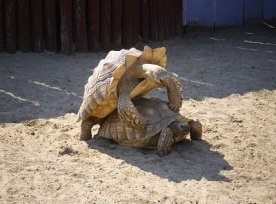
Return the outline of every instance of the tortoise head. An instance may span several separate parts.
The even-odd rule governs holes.
[[[188,123],[188,122],[176,120],[177,121],[175,121],[169,125],[169,127],[173,133],[174,138],[184,138],[182,139],[186,138],[186,135],[190,133],[190,127]]]

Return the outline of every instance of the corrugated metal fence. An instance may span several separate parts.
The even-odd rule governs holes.
[[[60,51],[66,54],[76,51],[96,51],[133,46],[140,39],[146,42],[150,40],[161,40],[170,38],[180,34],[182,13],[182,0],[0,0],[0,52],[6,51],[12,53],[18,50],[25,52],[42,52],[44,49],[52,51]]]

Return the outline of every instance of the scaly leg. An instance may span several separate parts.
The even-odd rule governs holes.
[[[160,87],[165,87],[167,90],[169,105],[170,109],[176,112],[178,112],[179,111],[182,104],[183,96],[183,90],[181,84],[177,75],[168,71],[162,67],[158,65],[152,64],[142,64],[142,70],[145,72],[137,72],[137,75],[141,75],[140,77],[148,78],[153,81]],[[139,78],[139,76],[136,77]]]
[[[95,120],[92,119],[94,118],[87,118],[86,120],[82,121],[81,120],[81,125],[80,140],[86,141],[87,140],[91,139],[92,137],[91,130],[93,126],[93,125],[97,124]]]
[[[145,118],[138,112],[131,99],[130,96],[131,91],[140,83],[140,79],[135,78],[134,79],[132,74],[134,70],[130,70],[129,72],[125,74],[124,78],[122,78],[118,87],[119,96],[118,101],[118,112],[120,119],[133,126],[134,127],[142,128],[145,126],[146,122]]]
[[[195,121],[193,120],[189,122],[188,123],[190,127],[190,136],[192,140],[201,140],[202,136],[202,124],[197,120]]]
[[[172,131],[168,128],[166,128],[161,131],[160,136],[158,142],[157,151],[159,155],[160,156],[164,156],[168,154],[171,150],[171,147],[173,143],[173,135]]]

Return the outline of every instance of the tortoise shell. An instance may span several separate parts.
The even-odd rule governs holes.
[[[91,116],[97,118],[104,118],[112,112],[117,108],[118,99],[117,94],[117,87],[118,83],[127,70],[139,63],[146,63],[155,64],[164,67],[166,66],[167,57],[166,54],[166,49],[164,48],[151,49],[150,47],[145,46],[143,51],[133,48],[127,50],[123,49],[119,51],[110,51],[106,57],[99,62],[98,66],[94,69],[93,73],[89,78],[84,91],[83,101],[80,107],[78,114],[78,121],[85,120]],[[135,87],[135,89],[131,92],[130,97],[133,98],[138,95],[142,95],[150,91],[153,87],[147,84],[147,80],[143,80],[140,84]]]
[[[113,140],[119,143],[122,143],[122,141],[129,141],[129,143],[141,140],[145,141],[149,140],[153,137],[160,133],[162,129],[166,127],[176,120],[181,120],[181,119],[185,120],[185,118],[180,114],[171,110],[168,105],[168,102],[163,101],[158,99],[153,99],[141,98],[141,99],[133,101],[136,107],[143,117],[151,119],[145,128],[137,128],[130,125],[120,120],[118,113],[115,111],[108,116],[100,126],[98,133],[98,136]]]

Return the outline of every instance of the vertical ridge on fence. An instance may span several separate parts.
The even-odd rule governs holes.
[[[105,50],[110,48],[111,36],[111,0],[101,0],[100,3],[100,39],[102,46],[103,49]]]
[[[87,28],[88,34],[88,50],[91,51],[96,51],[98,50],[100,45],[99,40],[100,30],[99,26],[100,20],[100,12],[99,14],[100,8],[100,0],[88,0],[87,5],[87,20],[88,24]]]
[[[157,8],[156,6],[157,0],[151,0],[149,1],[150,9],[150,15],[149,13],[150,19],[150,39],[154,41],[156,41],[158,39],[157,22]]]
[[[44,44],[43,27],[43,7],[42,0],[31,0],[31,29],[32,43],[32,47],[33,51],[38,52],[42,52],[44,48]]]
[[[164,5],[164,0],[159,0],[156,6],[157,8],[157,14],[158,30],[158,40],[164,40],[164,8],[165,10]]]
[[[176,18],[175,22],[176,26],[176,32],[177,36],[180,35],[181,35],[182,19],[182,0],[175,0],[177,1],[175,7],[176,5],[175,9],[176,7]]]
[[[141,6],[140,11],[141,15],[140,22],[140,34],[143,40],[143,41],[147,43],[149,40],[149,0],[141,0]]]
[[[45,1],[44,2],[44,19],[45,27],[44,25],[45,41],[45,48],[50,51],[57,51],[57,17],[56,12],[57,10],[56,5],[56,1],[54,0],[47,0]]]
[[[170,21],[169,17],[170,13],[169,10],[169,6],[170,2],[166,0],[163,1],[164,9],[164,20],[163,18],[164,22],[164,39],[169,39],[170,35]]]
[[[31,36],[30,17],[30,1],[28,0],[21,0],[17,1],[17,17],[18,43],[18,50],[25,52],[27,52],[31,51]]]
[[[182,0],[81,0],[0,0],[0,51],[15,52],[17,49],[24,52],[32,51],[37,52],[41,52],[45,49],[52,51],[60,51],[65,54],[69,54],[73,51],[93,51],[106,50],[112,48],[130,47],[135,45],[140,39],[144,42],[168,39],[169,38],[179,34],[181,23],[181,4]]]
[[[133,20],[133,36],[132,45],[135,45],[136,43],[139,39],[139,35],[140,19],[140,0],[133,0],[133,5],[132,9],[133,13],[132,18],[133,18],[132,22]]]
[[[86,24],[87,26],[86,19],[87,21],[86,12],[86,0],[74,0],[74,34],[75,38],[74,39],[77,52],[78,51],[83,52],[87,51],[87,29]]]
[[[5,16],[4,14],[5,30],[5,47],[7,52],[12,53],[16,52],[17,46],[16,26],[16,0],[5,0],[4,3],[4,10]]]
[[[111,17],[112,21],[111,26],[111,32],[112,44],[117,48],[119,48],[121,46],[122,42],[122,9],[123,7],[122,2],[123,4],[122,0],[112,0],[112,8]]]
[[[0,0],[0,52],[3,52],[4,50],[4,17],[3,10],[4,6],[3,4],[3,0]]]
[[[133,16],[132,10],[133,6],[132,5],[132,1],[127,0],[123,0],[123,22],[122,26],[123,30],[123,46],[126,47],[130,47],[132,45],[133,35],[133,31],[132,14]]]
[[[61,51],[66,54],[68,54],[72,52],[72,43],[73,38],[72,18],[72,0],[60,0],[60,25],[61,47]]]

